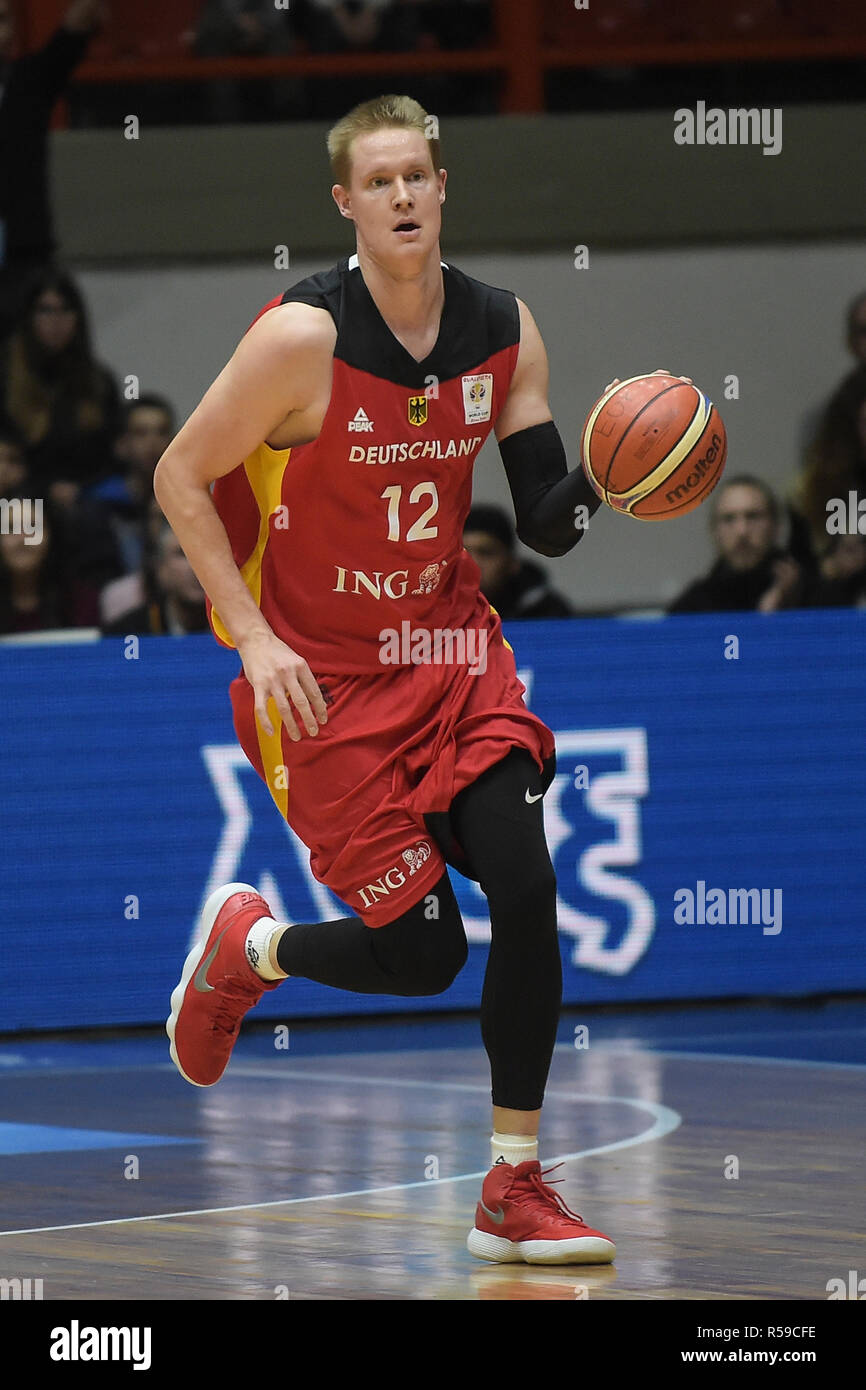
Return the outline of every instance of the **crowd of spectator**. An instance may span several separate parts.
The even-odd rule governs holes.
[[[107,635],[201,632],[207,625],[204,593],[153,497],[153,473],[176,430],[172,403],[153,393],[124,400],[113,372],[94,352],[86,303],[73,277],[56,265],[45,148],[52,105],[83,55],[102,14],[102,0],[71,0],[61,27],[38,54],[16,61],[9,0],[0,0],[0,636],[62,628],[97,628]],[[711,568],[668,606],[671,613],[866,605],[866,291],[853,298],[845,318],[846,343],[854,365],[827,401],[805,424],[802,465],[787,500],[779,500],[765,480],[745,474],[724,477],[707,508],[714,554]],[[305,0],[306,42],[323,48],[377,42],[414,43],[433,14],[449,14],[454,26],[436,40],[462,46],[482,33],[486,6],[481,0],[454,0],[448,5],[406,0]],[[476,504],[467,519],[463,542],[480,567],[482,589],[504,620],[571,616],[576,610],[550,587],[543,567],[517,551],[513,524],[504,510]],[[195,39],[201,51],[273,51],[286,38],[276,6],[253,0],[206,0]],[[341,83],[341,111],[348,105],[347,86]],[[831,524],[843,512],[845,525]]]
[[[176,431],[172,403],[152,392],[124,401],[112,370],[93,353],[87,306],[72,276],[50,265],[32,278],[19,315],[0,345],[0,635],[73,627],[99,628],[106,635],[193,633],[207,628],[204,593],[153,497],[153,471]],[[861,294],[848,310],[848,342],[857,363],[813,419],[810,441],[788,499],[778,497],[764,479],[746,474],[725,475],[706,508],[713,550],[712,565],[667,607],[670,613],[866,606],[866,533],[866,441],[866,294]],[[518,550],[512,520],[502,508],[476,503],[466,521],[463,544],[479,565],[482,590],[505,621],[528,618],[569,617],[581,612],[553,590],[543,567]],[[36,499],[41,509],[38,528],[8,524]]]
[[[410,54],[489,47],[494,39],[491,0],[294,0],[278,6],[274,0],[203,0],[188,16],[189,1],[176,12],[168,6],[162,35],[163,53],[172,58],[270,58],[381,53]],[[221,77],[194,82],[194,69],[183,80],[136,85],[136,111],[147,124],[332,119],[369,95],[369,78],[346,75]],[[428,109],[458,114],[495,112],[496,78],[487,72],[411,72],[411,90]],[[74,124],[99,125],[116,122],[121,107],[128,110],[128,89],[103,82],[75,90],[71,113]],[[149,53],[137,31],[142,18],[134,11],[124,15],[114,9],[96,52],[123,57]],[[401,91],[410,81],[396,72],[388,84]]]
[[[207,626],[203,592],[153,497],[153,473],[175,430],[171,403],[152,393],[123,403],[114,373],[93,355],[85,301],[71,275],[50,266],[32,278],[18,321],[0,344],[0,635],[78,627],[99,628],[106,633],[162,634],[201,631]]]
[[[0,351],[0,408],[0,636],[67,628],[97,628],[107,635],[152,635],[204,631],[207,626],[204,593],[152,495],[153,472],[175,431],[171,403],[152,393],[121,405],[113,373],[91,355],[82,299],[68,276],[51,271],[37,282],[25,318]],[[41,334],[37,308],[50,294],[63,304],[63,314],[52,312],[49,333]]]
[[[176,431],[172,404],[153,392],[124,402],[112,371],[93,354],[86,305],[72,277],[51,267],[33,280],[18,322],[0,348],[0,635],[78,627],[97,628],[107,635],[201,632],[207,627],[204,593],[152,494],[153,471]],[[668,612],[757,611],[866,604],[866,536],[855,527],[828,525],[842,503],[850,522],[849,494],[866,499],[866,362],[861,362],[842,382],[819,415],[800,475],[787,504],[759,477],[743,474],[724,477],[706,508],[714,553],[710,569],[669,604]],[[479,565],[482,590],[504,620],[574,616],[580,612],[553,590],[543,567],[518,550],[512,520],[501,507],[476,503],[466,521],[463,544]],[[31,506],[35,498],[41,507],[39,528],[6,525],[16,506]],[[865,294],[853,306],[848,319],[866,328]]]

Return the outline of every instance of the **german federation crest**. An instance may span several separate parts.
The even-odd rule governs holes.
[[[428,414],[428,399],[426,395],[410,396],[408,399],[408,417],[409,423],[415,426],[422,426],[427,422]]]

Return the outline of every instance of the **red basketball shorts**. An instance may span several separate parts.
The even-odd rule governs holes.
[[[525,688],[517,676],[512,650],[502,636],[498,615],[489,613],[484,666],[443,662],[383,666],[381,673],[358,675],[314,673],[328,701],[328,722],[314,735],[293,742],[280,722],[268,738],[255,718],[253,689],[242,672],[230,686],[236,734],[247,757],[267,785],[282,815],[310,852],[311,872],[371,928],[389,923],[430,892],[445,870],[445,856],[424,822],[425,813],[446,813],[456,795],[515,746],[529,750],[541,771],[554,753],[554,734],[524,705]]]

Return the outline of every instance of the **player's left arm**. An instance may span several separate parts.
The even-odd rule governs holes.
[[[580,466],[569,473],[565,450],[548,404],[549,364],[541,334],[527,306],[517,298],[520,321],[520,347],[508,395],[494,428],[514,504],[517,535],[523,543],[546,557],[559,557],[571,550],[583,536],[583,523],[602,505]]]

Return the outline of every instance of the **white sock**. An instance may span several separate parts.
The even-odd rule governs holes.
[[[491,1139],[492,1166],[504,1163],[514,1166],[525,1161],[538,1160],[538,1142],[537,1137],[526,1135],[513,1135],[494,1132]]]
[[[269,950],[271,939],[275,933],[285,930],[286,923],[277,923],[273,918],[265,916],[257,920],[250,929],[246,937],[245,948],[246,957],[253,970],[262,978],[269,981],[288,978],[284,972],[272,969],[269,958]]]

